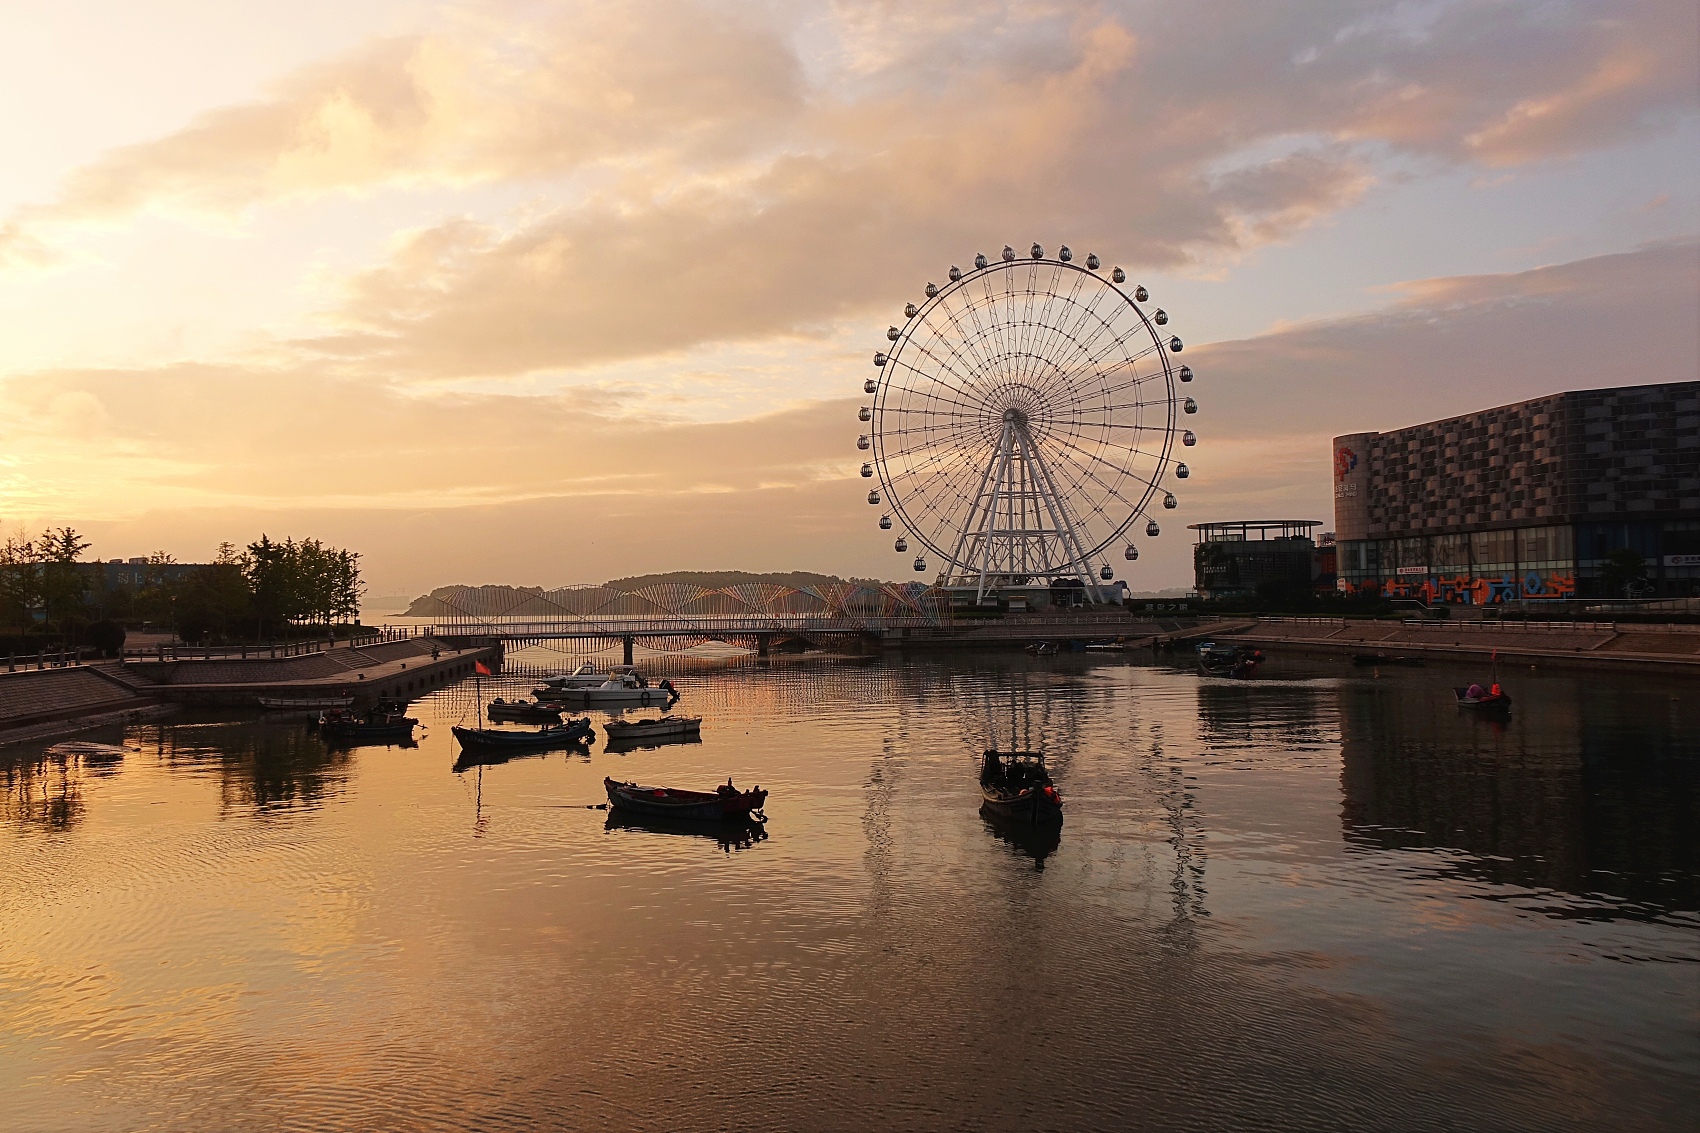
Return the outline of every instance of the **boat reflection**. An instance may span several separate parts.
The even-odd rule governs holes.
[[[620,831],[712,839],[726,852],[747,849],[769,838],[765,824],[751,821],[703,822],[634,814],[611,808],[604,828],[608,832]]]
[[[604,750],[610,753],[621,754],[639,750],[653,749],[665,746],[692,744],[699,744],[703,742],[700,733],[688,735],[622,739],[609,738],[605,740]]]
[[[1062,826],[1061,822],[1035,824],[1029,820],[1002,815],[983,804],[979,815],[990,832],[1013,850],[1033,860],[1036,871],[1043,871],[1046,858],[1057,851],[1060,845]]]
[[[551,748],[533,748],[523,747],[512,750],[494,749],[460,749],[452,769],[453,773],[458,774],[474,768],[502,765],[517,760],[544,757],[553,753],[590,757],[590,748],[588,741]]]

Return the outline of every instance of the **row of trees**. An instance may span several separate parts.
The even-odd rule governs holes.
[[[46,634],[70,642],[99,644],[118,627],[145,622],[174,627],[185,640],[258,638],[289,634],[291,626],[344,624],[357,620],[363,587],[359,554],[312,539],[273,541],[267,535],[241,549],[223,543],[213,563],[189,568],[161,552],[124,574],[140,576],[109,587],[106,567],[81,560],[91,544],[70,527],[51,528],[34,538],[11,537],[0,544],[0,635],[25,636]]]

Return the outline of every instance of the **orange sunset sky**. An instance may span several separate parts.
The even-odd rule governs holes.
[[[90,534],[100,558],[164,551],[203,561],[221,540],[311,534],[362,551],[374,595],[460,582],[559,585],[663,569],[799,569],[903,579],[908,572],[862,500],[855,408],[885,327],[951,265],[1033,242],[1095,252],[1149,287],[1186,340],[1201,409],[1179,512],[1127,579],[1136,590],[1191,582],[1186,522],[1272,516],[1332,520],[1327,440],[1338,432],[1398,427],[1562,389],[1692,379],[1700,369],[1700,28],[1693,0],[1124,3],[627,3],[9,0],[0,13],[0,520],[8,532],[67,522]]]

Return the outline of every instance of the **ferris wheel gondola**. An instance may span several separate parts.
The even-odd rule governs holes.
[[[997,260],[977,253],[971,272],[952,267],[945,285],[926,284],[923,302],[906,304],[904,324],[887,330],[888,347],[873,356],[879,372],[871,404],[860,408],[881,490],[868,498],[885,500],[905,533],[942,562],[941,583],[973,587],[981,598],[994,587],[1073,579],[1101,597],[1093,579],[1112,580],[1108,551],[1142,518],[1149,538],[1160,534],[1150,509],[1179,507],[1164,478],[1188,478],[1186,466],[1172,461],[1179,414],[1198,412],[1196,400],[1178,396],[1176,381],[1192,381],[1192,370],[1170,361],[1182,348],[1180,337],[1157,330],[1171,320],[1169,312],[1141,310],[1150,295],[1142,285],[1125,291],[1126,273],[1117,266],[1104,278],[1096,253],[1079,262],[1065,245],[1053,259],[1036,242],[1025,257],[1006,244]],[[1125,560],[1138,558],[1127,542]],[[1182,444],[1196,443],[1188,430]]]

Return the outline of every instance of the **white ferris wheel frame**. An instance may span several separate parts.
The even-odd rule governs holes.
[[[974,269],[958,272],[943,286],[928,285],[926,302],[909,308],[887,351],[875,356],[879,371],[868,434],[884,500],[901,520],[907,533],[944,561],[938,579],[943,585],[975,587],[977,602],[993,587],[1019,580],[1079,577],[1095,602],[1103,599],[1093,562],[1142,518],[1150,522],[1148,510],[1172,464],[1180,398],[1175,387],[1178,368],[1170,356],[1182,348],[1179,338],[1165,339],[1156,326],[1167,319],[1159,310],[1156,321],[1143,310],[1144,289],[1124,290],[1121,270],[1101,275],[1094,255],[1085,267],[1072,261],[1065,247],[1058,257],[1013,255],[1007,248],[1001,261],[977,257]],[[907,508],[897,475],[892,472],[886,437],[906,432],[903,415],[932,412],[891,405],[890,394],[900,385],[893,376],[905,370],[930,382],[944,380],[922,360],[904,358],[906,350],[924,353],[934,367],[950,368],[913,340],[934,314],[966,287],[981,286],[1000,272],[1009,280],[1019,271],[1028,271],[1029,286],[1021,291],[1005,286],[1005,297],[1025,296],[1031,316],[1032,300],[1043,294],[1048,302],[1058,302],[1065,273],[1080,273],[1065,304],[1074,304],[1085,280],[1099,289],[1084,311],[1099,324],[1092,338],[1112,325],[1096,306],[1105,297],[1114,295],[1113,314],[1131,313],[1138,320],[1109,341],[1118,347],[1135,338],[1150,344],[1132,355],[1123,350],[1122,361],[1130,365],[1153,354],[1162,369],[1128,382],[1133,389],[1161,380],[1161,397],[1135,402],[1140,409],[1162,409],[1162,420],[1149,425],[1094,421],[1092,428],[1128,428],[1161,435],[1160,445],[1147,452],[1136,443],[1122,450],[1130,455],[1111,485],[1089,467],[1086,474],[1108,498],[1119,501],[1126,511],[1103,530],[1083,537],[1082,526],[1045,455],[1047,437],[1022,405],[1038,395],[1022,382],[1006,383],[1002,366],[982,357],[974,364],[995,369],[1002,397],[981,408],[980,430],[989,442],[994,428],[997,438],[978,451],[978,483],[964,519],[953,532],[931,529]],[[1078,348],[1081,344],[1066,332],[1043,323],[1023,322],[1052,334],[1049,341],[1024,343],[1028,353],[1060,348],[1059,335]],[[1129,477],[1139,485],[1137,500],[1120,496],[1121,480]],[[1134,470],[1134,458],[1142,455],[1153,461],[1148,475]],[[1042,291],[1031,286],[1042,270],[1050,273],[1050,286]],[[1173,493],[1165,493],[1166,506],[1174,507]],[[963,330],[954,315],[950,316],[952,329]]]

